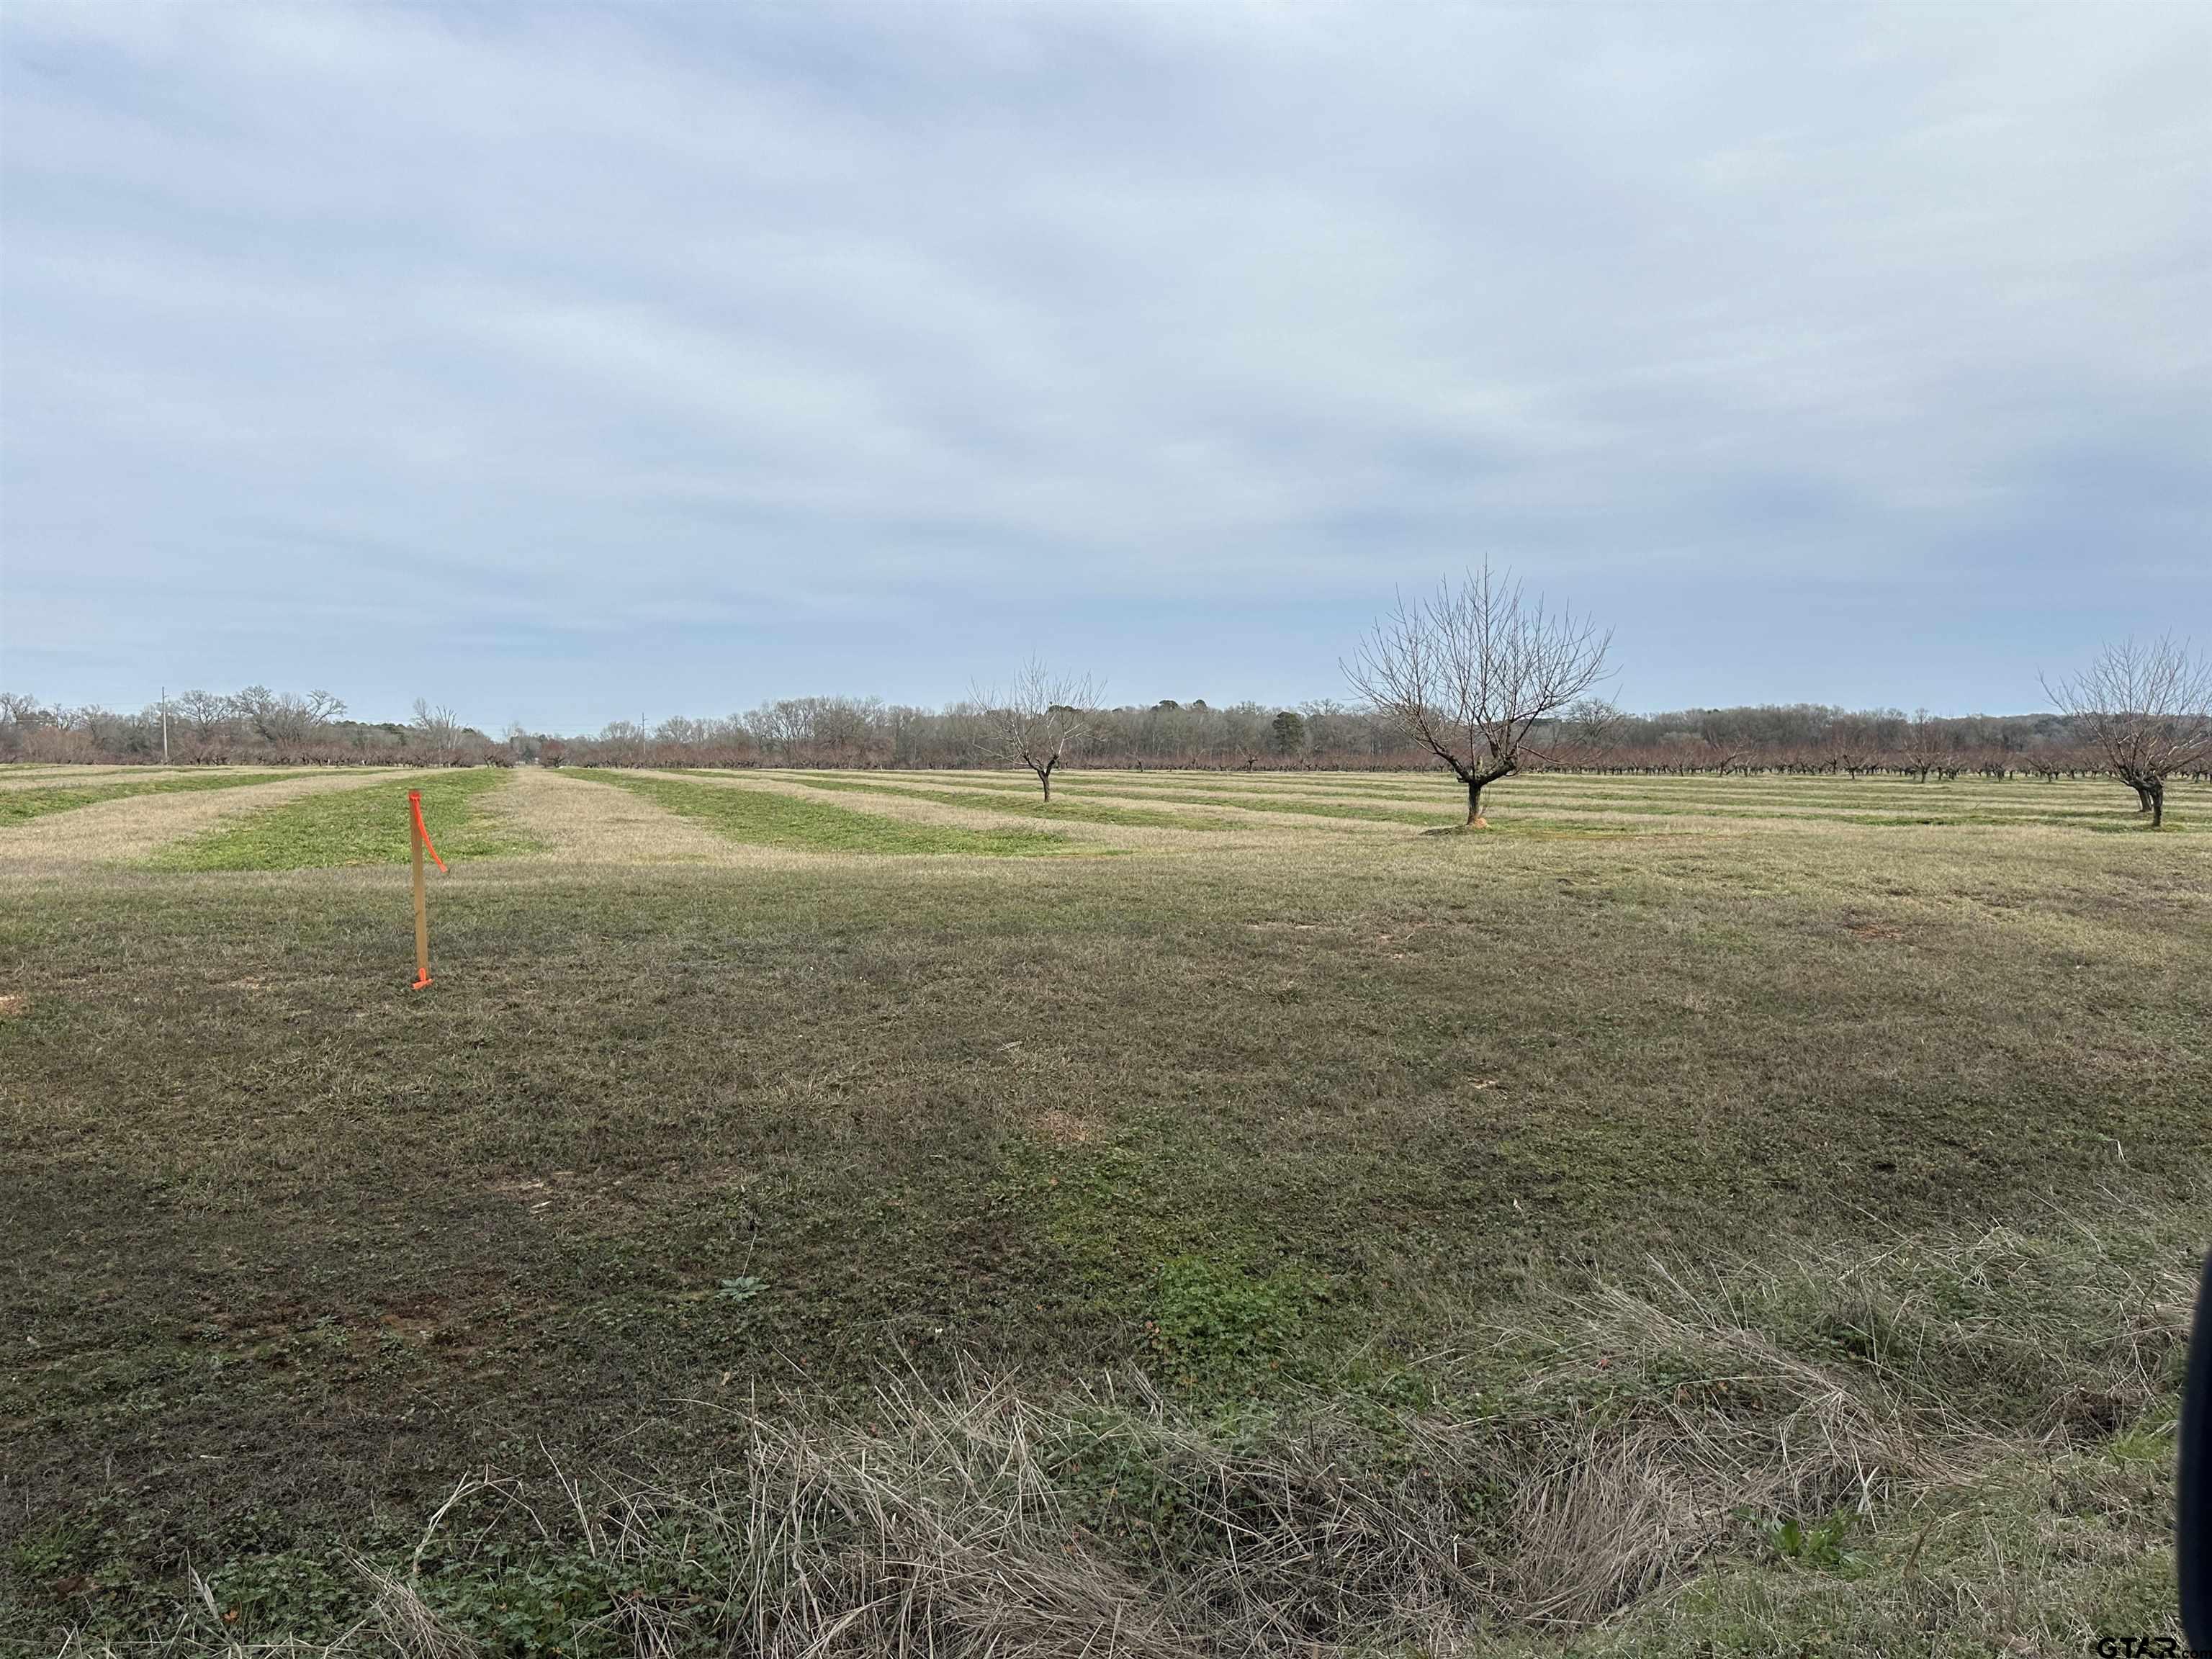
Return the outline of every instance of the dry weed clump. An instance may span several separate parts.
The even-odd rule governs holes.
[[[744,1455],[710,1474],[669,1479],[471,1476],[454,1490],[406,1562],[357,1563],[367,1611],[353,1627],[312,1650],[284,1638],[240,1646],[209,1579],[159,1652],[445,1656],[473,1653],[483,1541],[504,1528],[603,1589],[574,1633],[580,1651],[637,1656],[732,1651],[769,1656],[974,1654],[1188,1659],[1202,1655],[1534,1651],[1654,1607],[1656,1630],[1691,1617],[1675,1595],[1701,1565],[1753,1561],[1774,1531],[1836,1516],[1871,1530],[1893,1512],[1918,1529],[1901,1570],[1864,1593],[1872,1617],[1911,1620],[1922,1636],[1990,1647],[2087,1626],[2081,1607],[1961,1594],[1923,1552],[2033,1551],[2041,1534],[2007,1510],[2002,1472],[2039,1456],[2048,1464],[2168,1403],[2190,1304],[2186,1217],[2099,1232],[1991,1232],[1693,1274],[1676,1267],[1537,1297],[1531,1317],[1482,1326],[1433,1363],[1429,1404],[1392,1407],[1347,1388],[1313,1393],[1245,1416],[1200,1410],[1133,1376],[1039,1398],[1003,1377],[886,1382],[863,1421],[823,1416],[799,1397],[737,1412]],[[2075,1510],[2104,1503],[2112,1484],[2086,1477],[2067,1489]],[[1784,1587],[1816,1599],[1842,1583],[1812,1573]],[[2140,1547],[2100,1555],[2111,1571],[2134,1571]]]

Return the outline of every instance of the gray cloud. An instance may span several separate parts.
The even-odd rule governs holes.
[[[1486,551],[1619,622],[1627,696],[1642,704],[1766,697],[2029,707],[2037,663],[2063,661],[2099,633],[2212,620],[2207,267],[2212,261],[2212,21],[2195,9],[695,8],[347,10],[106,5],[0,12],[5,198],[0,198],[0,681],[54,696],[138,702],[155,684],[321,683],[380,713],[426,690],[483,719],[571,724],[833,686],[933,701],[1036,644],[1108,675],[1124,696],[1334,691],[1335,656],[1381,599]]]

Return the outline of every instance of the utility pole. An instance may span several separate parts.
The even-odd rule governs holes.
[[[164,767],[168,765],[170,758],[168,729],[166,699],[166,685],[161,688],[162,759]]]

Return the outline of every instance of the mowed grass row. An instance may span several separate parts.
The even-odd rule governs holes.
[[[1103,781],[1094,775],[1078,775],[1083,781],[1057,786],[1052,813],[1093,813],[1097,822],[1133,823],[1156,817],[1174,828],[1236,828],[1231,821],[1192,814],[1149,814],[1109,805],[1108,801],[1144,799],[1312,820],[1395,824],[1420,829],[1447,829],[1463,820],[1464,811],[1407,805],[1372,805],[1353,799],[1293,799],[1278,794],[1216,786],[1208,789],[1164,790]],[[1555,832],[1600,833],[1595,826],[1579,825],[1557,812],[1538,816],[1524,813],[1492,827],[1505,834]],[[1041,809],[1040,804],[1010,791],[964,793],[963,800],[981,809],[1016,813]],[[932,799],[956,793],[915,789],[895,784],[865,786],[885,793]]]
[[[1814,777],[1746,780],[1742,787],[1717,780],[1662,778],[1629,781],[1565,774],[1532,774],[1494,783],[1486,793],[1485,808],[1495,823],[1534,812],[1547,819],[1609,817],[1805,821],[1889,827],[2039,824],[2123,831],[2138,826],[2130,796],[2113,784],[2090,781],[1929,783],[1868,780],[1863,786]],[[1464,811],[1462,787],[1445,775],[1370,777],[1354,784],[1337,781],[1341,775],[1229,775],[1076,771],[1055,786],[1071,801],[1139,800],[1430,826],[1451,822]],[[2169,799],[2168,826],[2181,831],[2212,831],[2205,792],[2179,785]],[[969,793],[1020,796],[1019,782],[1007,779],[994,783],[970,781]]]
[[[1072,772],[1055,782],[1054,799],[1048,808],[1033,783],[1025,787],[1013,778],[989,779],[969,775],[958,790],[942,787],[931,775],[878,774],[866,781],[837,774],[793,772],[769,774],[811,787],[925,799],[1012,815],[1064,817],[1070,820],[1123,826],[1219,830],[1237,828],[1233,821],[1200,813],[1170,812],[1113,805],[1124,800],[1153,800],[1176,805],[1215,806],[1325,818],[1395,823],[1431,828],[1451,823],[1449,815],[1422,809],[1282,800],[1254,790],[1165,788],[1127,785],[1121,775]]]
[[[1740,777],[1630,775],[1536,771],[1519,774],[1492,787],[1505,793],[1723,805],[1823,805],[1890,812],[1928,803],[1959,803],[1982,809],[2050,810],[2056,802],[2094,810],[2130,805],[2129,793],[2107,780],[2016,780],[2000,781],[1975,778],[1922,782],[1888,778],[1851,780],[1831,776]],[[1387,800],[1418,799],[1450,793],[1459,786],[1446,772],[1411,774],[1228,774],[1078,770],[1067,775],[1070,784],[1111,785],[1175,791],[1232,790]],[[2177,781],[2175,793],[2191,793],[2191,785]]]
[[[147,781],[216,769],[179,766],[70,765],[0,765],[0,791],[44,786],[69,786],[128,780]]]
[[[817,790],[878,794],[1020,816],[1133,828],[1158,828],[1204,832],[1234,829],[1235,823],[1219,817],[1133,808],[1059,796],[1048,803],[1038,791],[1007,789],[951,789],[895,781],[875,781],[813,773],[793,772],[770,775]]]
[[[1296,775],[1079,771],[1064,775],[1048,806],[1026,776],[1006,773],[760,773],[781,788],[748,787],[741,775],[641,775],[607,768],[589,775],[735,844],[826,854],[1029,856],[1079,851],[1079,844],[1043,827],[1054,822],[1115,829],[1203,832],[1332,823],[1437,831],[1462,820],[1464,795],[1443,775]],[[1484,800],[1494,835],[1547,838],[1687,832],[1700,823],[1995,829],[2030,826],[2132,835],[2143,826],[2124,790],[2098,781],[1917,783],[1899,780],[1648,778],[1532,775],[1493,784]],[[264,806],[155,855],[161,868],[279,870],[393,862],[405,856],[404,811],[386,799],[398,781]],[[471,860],[517,856],[542,850],[527,829],[483,810],[510,775],[489,769],[417,774],[441,847]],[[127,797],[237,787],[313,775],[297,772],[118,777],[0,792],[0,825]],[[2212,833],[2203,789],[2179,785],[2170,799],[2168,834]],[[929,823],[893,815],[899,799],[999,817],[1009,823]],[[793,788],[845,797],[850,807],[794,797]]]
[[[357,789],[306,797],[258,811],[157,853],[149,861],[156,868],[175,871],[284,871],[406,863],[410,855],[409,790],[420,790],[426,828],[440,854],[449,860],[506,858],[536,850],[536,843],[483,811],[488,798],[507,783],[510,774],[494,769],[451,769],[395,776]]]
[[[301,770],[236,773],[227,770],[143,778],[103,779],[100,781],[0,790],[0,828],[106,801],[145,795],[193,793],[254,786],[313,774]]]
[[[1136,789],[1091,775],[1074,775],[1066,784],[1058,783],[1050,805],[1017,784],[956,791],[895,781],[857,781],[817,774],[775,774],[806,787],[933,801],[1012,816],[1048,817],[1121,827],[1226,831],[1244,827],[1237,821],[1200,812],[1170,812],[1117,805],[1130,799],[1156,800],[1177,805],[1211,806],[1314,820],[1394,823],[1424,829],[1449,828],[1459,820],[1450,813],[1414,806],[1400,807],[1280,798],[1255,791],[1202,792]],[[1577,827],[1556,815],[1540,819],[1526,817],[1500,827],[1505,833],[1566,832]]]
[[[696,821],[717,834],[740,843],[805,852],[872,854],[965,854],[999,857],[1045,856],[1073,850],[1067,839],[1051,832],[1029,830],[988,830],[908,822],[747,786],[636,775],[602,768],[592,772],[592,780],[629,790],[677,815]]]

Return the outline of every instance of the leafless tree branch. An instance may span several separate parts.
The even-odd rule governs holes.
[[[1054,672],[1040,658],[1032,656],[1021,668],[1009,689],[974,689],[969,715],[976,746],[984,757],[1004,765],[1020,764],[1037,775],[1047,803],[1050,800],[1053,775],[1087,732],[1103,687],[1087,676],[1077,677]]]
[[[1538,757],[1527,740],[1536,723],[1574,704],[1605,678],[1612,634],[1566,608],[1551,611],[1540,596],[1529,599],[1519,582],[1486,561],[1455,585],[1448,580],[1428,599],[1409,604],[1402,596],[1343,667],[1352,686],[1373,708],[1448,766],[1468,790],[1468,823],[1480,825],[1481,789]]]
[[[2212,659],[2193,651],[2190,641],[2168,634],[2153,641],[2107,644],[2088,667],[2056,681],[2042,675],[2040,682],[2056,706],[2085,728],[2114,773],[2137,793],[2141,811],[2150,813],[2153,828],[2162,827],[2166,780],[2203,765],[2212,758]]]

